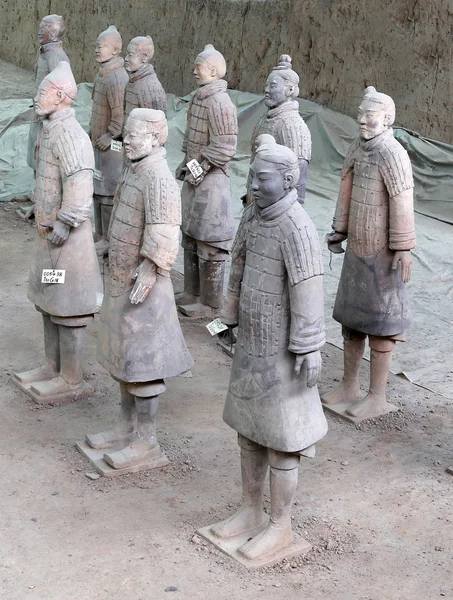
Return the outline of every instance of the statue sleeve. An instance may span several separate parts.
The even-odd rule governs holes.
[[[111,111],[111,119],[107,129],[113,137],[117,137],[121,135],[123,129],[124,117],[124,106],[125,84],[121,82],[119,78],[115,77],[107,90],[107,98]]]
[[[306,124],[298,113],[294,113],[293,118],[283,120],[280,132],[281,144],[292,149],[299,159],[302,158],[308,162],[311,160],[311,134]]]
[[[325,343],[324,307],[323,294],[323,275],[319,275],[303,280],[289,288],[290,304],[290,331],[288,351],[298,354],[306,354],[320,349]]]
[[[58,219],[73,227],[81,225],[90,215],[93,192],[93,182],[94,160],[92,147],[88,137],[76,121],[73,126],[69,125],[56,140],[54,148],[54,154],[59,159],[63,190],[61,207],[58,214]]]
[[[231,254],[231,264],[227,292],[222,311],[222,319],[228,324],[238,324],[239,303],[241,287],[245,265],[246,255],[246,243],[248,224],[253,215],[254,205],[251,205],[244,211],[233,243]]]
[[[210,135],[209,145],[202,150],[201,155],[206,159],[215,167],[224,168],[231,160],[236,152],[238,131],[238,126],[236,108],[228,96],[219,99],[214,96],[208,106],[209,133]]]
[[[158,78],[155,75],[151,77],[146,77],[142,80],[143,84],[140,95],[140,103],[142,108],[151,108],[155,110],[162,110],[167,116],[167,100],[165,92]]]
[[[347,235],[353,180],[354,156],[355,152],[359,145],[359,141],[357,139],[349,149],[344,162],[341,174],[340,188],[336,206],[335,214],[333,220],[332,227],[335,232],[342,233]]]

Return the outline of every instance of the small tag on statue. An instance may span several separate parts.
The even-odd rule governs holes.
[[[112,140],[111,143],[111,150],[113,151],[122,152],[123,146],[122,142],[117,140]]]
[[[224,323],[222,322],[220,318],[216,318],[216,319],[210,322],[206,327],[212,336],[216,335],[228,329],[228,326]]]
[[[200,164],[196,159],[192,159],[192,160],[188,162],[186,166],[190,171],[194,179],[197,179],[201,175],[203,174],[203,170]]]
[[[43,269],[42,274],[42,278],[41,282],[48,284],[63,284],[65,281],[65,269]]]
[[[103,179],[103,175],[101,171],[97,169],[94,169],[93,175],[94,179],[99,180],[97,181],[102,181]]]

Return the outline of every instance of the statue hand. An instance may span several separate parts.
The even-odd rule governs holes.
[[[180,163],[175,172],[175,176],[177,180],[184,181],[187,169],[186,166],[185,159],[184,161]]]
[[[97,140],[96,145],[100,150],[105,151],[109,149],[113,138],[109,131],[108,132],[104,134]]]
[[[300,354],[296,355],[294,371],[296,375],[300,375],[303,364],[306,363],[307,365],[307,386],[310,388],[315,386],[319,379],[321,373],[322,367],[322,359],[321,354],[319,350],[306,354]]]
[[[41,227],[45,227],[52,230],[47,236],[47,240],[56,245],[62,245],[66,241],[69,236],[70,230],[70,226],[58,220],[51,222],[44,222],[40,223]]]
[[[327,245],[329,250],[334,253],[343,253],[344,249],[342,248],[341,243],[347,239],[347,235],[340,233],[336,232],[332,232],[326,236]]]
[[[132,278],[132,279],[136,280],[135,284],[131,292],[129,297],[132,304],[138,304],[143,302],[154,285],[157,278],[157,274],[156,265],[149,260],[145,259],[139,266]]]
[[[392,270],[396,270],[399,262],[401,262],[401,275],[402,281],[406,283],[410,280],[411,276],[412,258],[411,251],[410,250],[406,251],[396,251],[392,263]]]

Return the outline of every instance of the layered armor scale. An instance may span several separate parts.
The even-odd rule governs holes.
[[[125,109],[124,122],[125,124],[131,111],[136,108],[150,108],[156,110],[161,110],[167,115],[167,101],[165,92],[156,74],[153,65],[146,64],[137,71],[129,75],[129,81],[126,86],[125,91]]]

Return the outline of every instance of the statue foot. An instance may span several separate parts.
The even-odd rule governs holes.
[[[385,395],[369,392],[363,400],[349,408],[346,413],[354,417],[364,419],[369,418],[369,419],[378,417],[387,412],[388,404]]]
[[[36,382],[31,387],[31,391],[41,397],[59,395],[66,393],[70,393],[72,394],[83,388],[83,380],[80,384],[72,385],[68,383],[61,376],[57,376],[50,380]]]
[[[271,522],[265,529],[250,541],[243,545],[238,551],[246,558],[251,561],[271,556],[289,546],[293,543],[293,533],[290,525],[287,527],[278,526]]]
[[[322,395],[321,399],[323,403],[327,405],[331,405],[343,402],[352,403],[361,400],[362,396],[358,383],[356,384],[348,384],[343,380],[339,387],[327,393]]]
[[[108,254],[109,246],[109,242],[103,238],[100,239],[100,240],[95,243],[95,250],[98,257],[103,257]]]
[[[116,446],[128,446],[134,440],[134,431],[132,426],[129,430],[124,429],[122,430],[117,429],[106,431],[91,435],[87,434],[85,437],[87,444],[94,449],[107,449]]]
[[[218,314],[220,312],[220,308],[214,308],[210,306],[197,302],[190,304],[178,305],[179,312],[185,316],[195,318],[215,318]]]
[[[199,296],[195,296],[191,294],[184,292],[180,292],[175,294],[175,302],[177,306],[182,305],[198,303],[199,301]]]
[[[23,384],[27,384],[40,381],[49,380],[59,376],[58,374],[47,366],[43,365],[35,369],[23,372],[18,373],[14,373],[14,377]]]
[[[212,526],[210,529],[213,535],[223,539],[227,539],[243,535],[254,530],[259,530],[265,527],[268,519],[261,507],[257,510],[256,507],[242,505],[235,513],[226,519]]]
[[[137,465],[140,465],[146,461],[154,458],[158,459],[162,453],[160,446],[156,443],[153,445],[144,439],[135,438],[129,445],[122,449],[105,454],[104,457],[105,462],[115,469],[121,469],[133,467]]]

